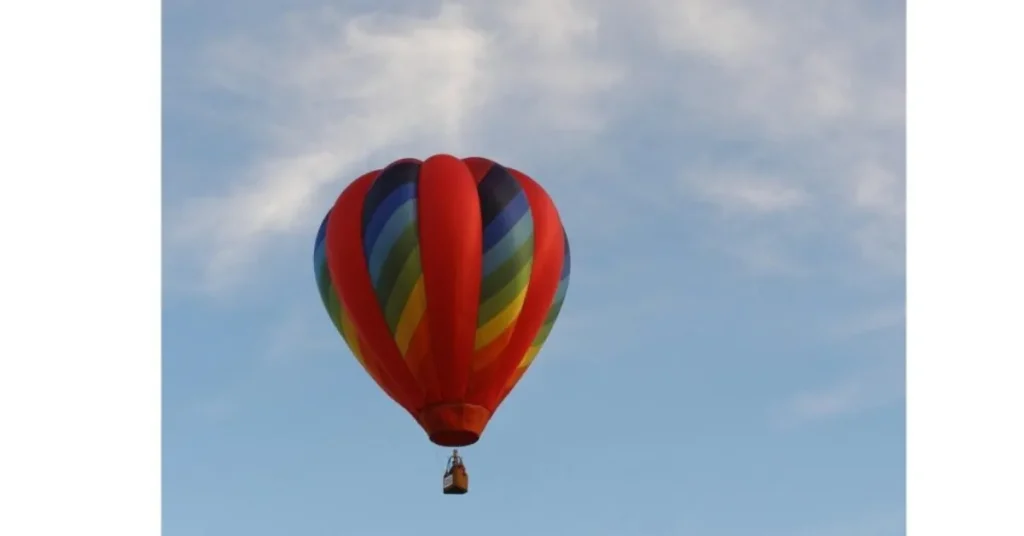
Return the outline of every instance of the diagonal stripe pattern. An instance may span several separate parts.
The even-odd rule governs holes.
[[[426,299],[419,247],[417,192],[417,181],[420,163],[407,161],[393,164],[381,172],[367,193],[363,203],[362,224],[363,247],[373,288],[389,329],[401,355],[406,357],[414,335],[423,319],[426,309]]]
[[[490,344],[504,348],[504,342],[514,327],[524,303],[530,279],[534,252],[534,230],[530,207],[525,193],[516,179],[502,166],[495,163],[478,183],[478,190],[483,228],[481,290],[477,321],[475,348],[478,352],[485,349],[484,354],[492,354],[485,350]],[[476,367],[485,363],[474,363]]]
[[[499,401],[499,405],[520,380],[535,359],[550,334],[562,308],[569,284],[571,271],[570,249],[567,235],[563,227],[564,253],[559,285],[543,324],[532,342],[530,347],[521,360],[514,373],[505,385],[503,394]]]

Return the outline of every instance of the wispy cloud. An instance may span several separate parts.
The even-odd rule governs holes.
[[[694,98],[683,99],[685,105],[697,109],[718,130],[753,132],[782,141],[815,142],[814,137],[834,144],[837,135],[864,136],[863,129],[897,127],[903,123],[903,61],[899,55],[903,31],[902,14],[894,9],[881,13],[863,2],[841,1],[824,3],[811,1],[697,0],[666,2],[652,0],[647,3],[653,21],[661,31],[656,35],[663,47],[680,55],[689,68],[675,73],[680,86]],[[810,158],[822,156],[809,151],[803,156]],[[884,61],[876,54],[887,51]]]
[[[318,219],[338,190],[362,171],[401,152],[420,154],[442,147],[469,152],[483,148],[474,139],[482,125],[503,123],[515,133],[515,126],[533,122],[563,130],[588,131],[602,126],[589,97],[619,83],[622,74],[591,51],[597,21],[567,1],[531,1],[500,9],[448,3],[429,16],[371,14],[351,17],[328,8],[293,15],[270,35],[242,36],[212,45],[208,65],[209,80],[221,90],[253,104],[246,112],[263,119],[257,122],[267,134],[267,155],[252,163],[230,190],[187,203],[176,226],[174,236],[209,251],[206,275],[215,286],[231,281],[232,268],[251,260],[254,251],[275,236],[305,228]],[[535,135],[545,133],[534,124]]]
[[[870,353],[842,364],[843,371],[830,381],[800,390],[772,409],[771,419],[777,424],[786,427],[846,417],[890,406],[902,400],[906,391],[905,352],[900,348],[891,348],[882,354]],[[842,318],[829,320],[823,327],[822,334],[829,344],[850,344],[858,339],[885,334],[892,335],[894,331],[905,329],[905,308],[902,304],[896,303],[868,309]]]
[[[222,393],[213,397],[196,401],[192,407],[195,414],[205,421],[216,424],[220,424],[230,419],[236,415],[241,406],[239,401],[226,394]]]
[[[314,356],[335,355],[344,343],[332,324],[327,320],[327,313],[315,304],[309,306],[293,309],[285,312],[275,324],[264,335],[263,351],[259,356],[266,366],[290,365],[301,359],[307,359]]]
[[[727,215],[764,215],[795,210],[810,203],[810,196],[806,190],[785,180],[768,177],[744,176],[727,176],[710,173],[701,175],[699,179],[693,179],[692,190],[695,195],[712,205]]]
[[[709,163],[691,163],[683,178],[689,194],[700,196],[731,216],[746,214],[762,218],[753,225],[739,228],[731,222],[713,238],[729,244],[737,259],[776,272],[793,262],[784,251],[823,241],[825,234],[851,250],[858,268],[894,274],[902,273],[903,202],[903,19],[895,3],[884,13],[863,2],[693,0],[684,2],[648,2],[663,48],[676,55],[682,68],[667,77],[679,88],[677,105],[704,136],[716,136],[745,149],[708,158]]]
[[[557,169],[572,169],[583,155],[614,161],[635,146],[631,135],[654,127],[682,140],[703,140],[707,153],[679,164],[687,171],[680,178],[659,173],[642,179],[650,207],[666,210],[699,200],[732,217],[756,216],[758,222],[747,227],[711,218],[700,232],[741,262],[768,273],[802,273],[818,265],[800,251],[823,240],[849,250],[849,257],[833,263],[858,273],[902,274],[903,212],[903,13],[857,1],[645,0],[626,5],[612,1],[534,0],[507,4],[469,0],[396,14],[340,12],[326,7],[297,11],[263,33],[239,35],[210,45],[204,62],[207,83],[244,104],[248,128],[262,134],[263,151],[240,172],[232,187],[189,200],[178,212],[170,237],[201,256],[204,279],[212,289],[238,280],[236,268],[252,262],[272,239],[310,229],[340,189],[360,172],[404,154],[426,155],[437,150],[550,160]],[[627,173],[606,173],[587,178],[590,195],[619,199],[627,182],[642,180]],[[603,206],[603,200],[579,199],[579,205]],[[667,148],[660,158],[670,161],[677,156]]]
[[[906,389],[905,352],[889,355],[871,355],[848,365],[852,368],[839,378],[825,385],[800,391],[789,398],[777,409],[776,416],[781,424],[792,425],[848,416],[888,406],[903,399]],[[835,343],[905,328],[905,307],[901,305],[887,305],[846,317],[826,331]]]
[[[905,328],[905,304],[899,305],[890,305],[873,309],[848,317],[834,326],[831,331],[835,337],[840,338],[855,337],[888,330]]]
[[[788,426],[848,416],[887,406],[902,399],[905,392],[905,372],[904,361],[901,356],[897,359],[888,359],[881,363],[868,367],[863,367],[828,385],[807,390],[796,393],[777,409],[775,416],[779,424]]]

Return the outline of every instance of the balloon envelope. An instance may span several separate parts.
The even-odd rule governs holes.
[[[459,159],[449,155],[435,155],[424,161],[405,159],[359,177],[343,191],[321,224],[314,246],[314,269],[322,301],[334,325],[358,361],[381,389],[414,417],[436,445],[463,446],[477,442],[491,416],[527,370],[546,339],[561,309],[570,276],[569,244],[555,206],[544,190],[527,175],[483,158]]]

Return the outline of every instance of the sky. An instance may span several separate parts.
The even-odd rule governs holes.
[[[905,159],[904,4],[879,0],[594,0],[455,1],[169,0],[164,2],[163,217],[163,525],[166,536],[395,535],[482,531],[490,535],[896,536],[904,533]],[[348,181],[397,159],[443,153],[486,156],[532,175],[557,204],[573,248],[572,279],[559,320],[534,365],[492,420],[481,442],[464,450],[472,491],[461,498],[441,495],[441,477],[448,452],[429,443],[422,430],[365,375],[324,313],[312,275],[312,243],[321,218]]]

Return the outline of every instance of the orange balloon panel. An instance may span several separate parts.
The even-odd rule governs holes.
[[[335,325],[362,366],[385,392],[414,416],[434,443],[444,446],[463,446],[476,443],[494,412],[525,372],[550,332],[564,300],[570,272],[568,241],[554,204],[544,190],[527,175],[482,158],[459,159],[449,155],[436,155],[424,161],[405,159],[360,177],[343,191],[321,225],[314,251],[314,265],[322,300]]]

